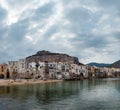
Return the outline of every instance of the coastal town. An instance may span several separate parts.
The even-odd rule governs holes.
[[[21,59],[17,61],[9,61],[8,63],[4,64],[0,64],[0,79],[11,79],[15,81],[18,79],[23,79],[30,80],[28,79],[39,80],[44,80],[42,81],[51,80],[79,80],[83,79],[100,78],[111,78],[120,77],[120,68],[100,67],[84,65],[85,64],[80,63],[76,57],[72,57],[68,55],[65,54],[51,53],[47,51],[40,51],[35,55],[31,56],[24,59]]]
[[[120,110],[120,0],[0,0],[0,71],[0,110]]]

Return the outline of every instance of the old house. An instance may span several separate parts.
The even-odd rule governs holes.
[[[26,74],[26,64],[25,59],[22,59],[18,61],[9,61],[8,66],[8,67],[10,74],[10,78],[16,77],[17,78],[24,78]]]
[[[10,75],[7,64],[0,64],[0,79],[9,78],[10,76]]]

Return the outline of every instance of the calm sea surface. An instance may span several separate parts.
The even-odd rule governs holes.
[[[120,110],[120,79],[99,79],[95,80],[91,80],[75,81],[62,82],[52,83],[42,84],[21,86],[5,87],[0,87],[0,110]]]

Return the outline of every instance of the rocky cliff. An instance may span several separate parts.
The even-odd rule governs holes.
[[[43,62],[47,61],[48,62],[67,62],[76,64],[80,64],[79,61],[77,57],[70,56],[66,54],[58,53],[53,53],[48,51],[42,50],[44,51],[39,51],[34,55],[27,57],[26,60],[28,62],[36,62],[40,61]]]
[[[117,61],[110,65],[110,67],[119,68],[120,68],[120,60],[118,61]]]

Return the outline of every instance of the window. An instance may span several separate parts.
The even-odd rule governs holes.
[[[24,68],[24,64],[22,64],[22,68]]]
[[[62,66],[62,72],[65,72],[65,66]]]
[[[1,69],[3,73],[4,70],[3,65]]]

